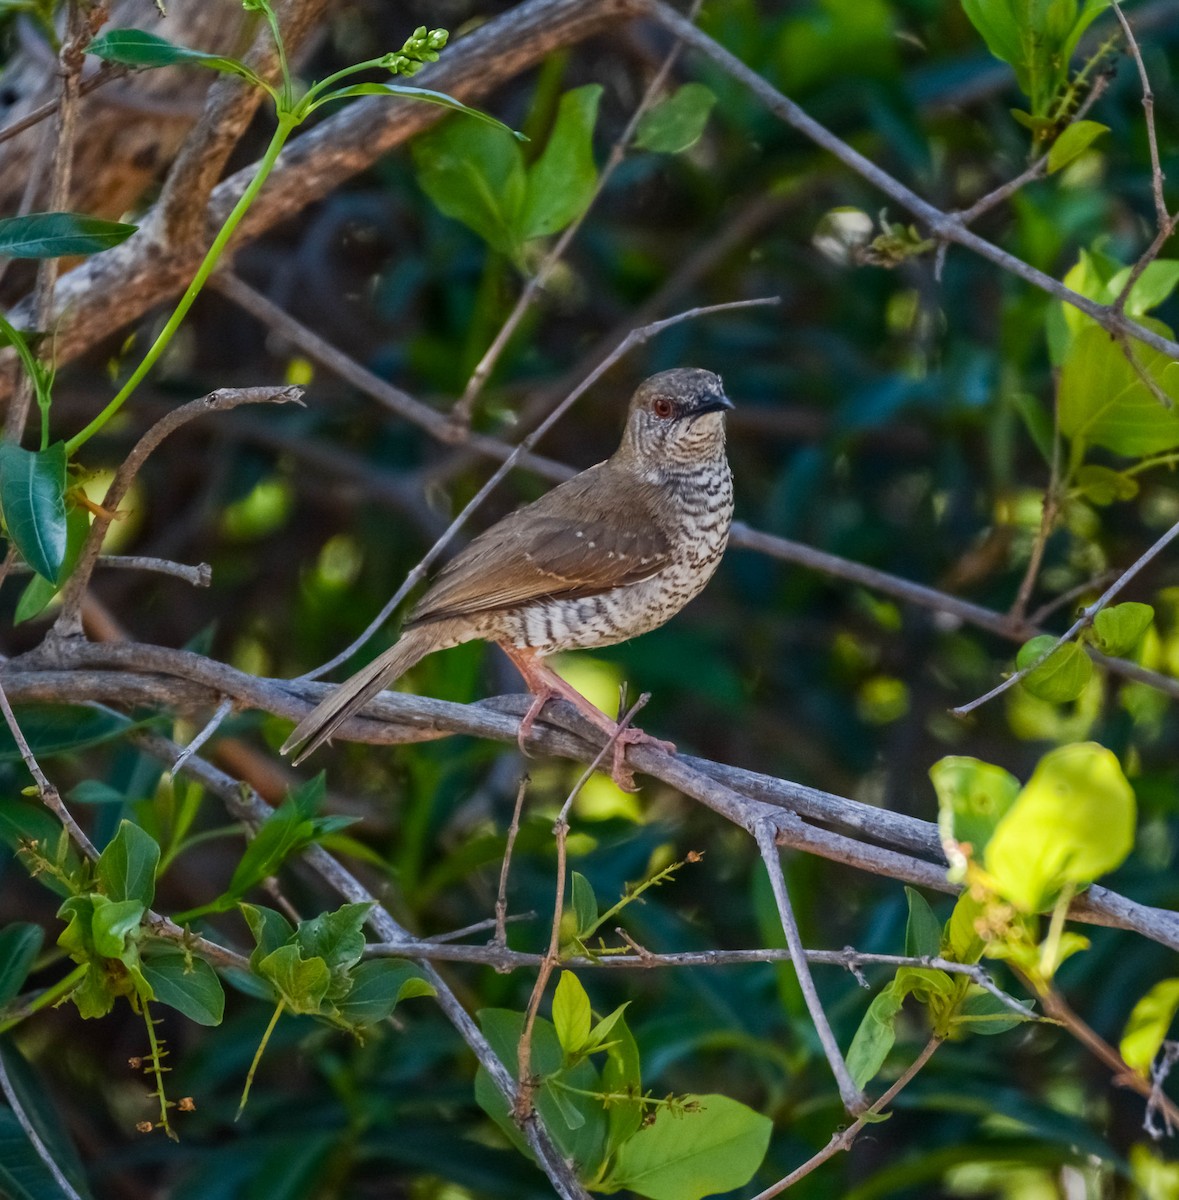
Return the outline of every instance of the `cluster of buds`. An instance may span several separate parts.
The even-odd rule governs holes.
[[[399,52],[388,54],[381,59],[381,65],[395,75],[411,76],[427,64],[438,60],[440,50],[446,45],[449,36],[448,31],[441,29],[428,30],[424,25],[417,28],[407,40]]]

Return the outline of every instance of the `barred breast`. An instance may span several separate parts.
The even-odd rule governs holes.
[[[498,616],[496,636],[520,648],[534,648],[543,654],[613,645],[647,632],[665,623],[701,592],[715,572],[727,544],[733,513],[732,477],[723,453],[718,459],[697,465],[694,469],[670,476],[667,482],[667,528],[674,548],[671,563],[657,574],[644,580],[584,598],[537,601]]]

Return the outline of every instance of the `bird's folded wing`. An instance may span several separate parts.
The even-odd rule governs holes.
[[[536,503],[519,510],[475,540],[446,567],[409,616],[410,623],[511,608],[546,599],[588,597],[649,578],[669,564],[670,541],[654,521],[647,495],[632,496],[629,503],[608,516],[597,503],[569,503],[581,497],[567,495],[554,513],[549,494]]]

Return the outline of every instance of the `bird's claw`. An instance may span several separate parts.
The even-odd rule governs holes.
[[[627,746],[647,744],[661,749],[670,754],[675,754],[676,748],[673,743],[656,738],[640,729],[628,727],[618,732],[614,739],[611,775],[614,782],[623,792],[634,793],[639,790],[635,783],[633,770],[628,766],[625,760]]]

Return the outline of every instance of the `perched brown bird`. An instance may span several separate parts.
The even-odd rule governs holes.
[[[632,782],[623,762],[625,744],[656,740],[631,727],[618,734],[618,726],[543,663],[545,656],[561,651],[609,646],[661,626],[699,593],[713,575],[727,543],[733,510],[732,478],[725,453],[724,412],[732,407],[718,376],[702,369],[675,369],[648,378],[634,393],[622,442],[616,453],[504,518],[474,540],[445,567],[408,616],[400,640],[330,694],[297,727],[281,748],[285,754],[302,745],[296,763],[316,749],[350,716],[429,653],[481,637],[498,643],[517,667],[535,699],[519,729],[521,749],[536,718],[551,697],[563,698],[616,740],[613,775],[624,786]]]

